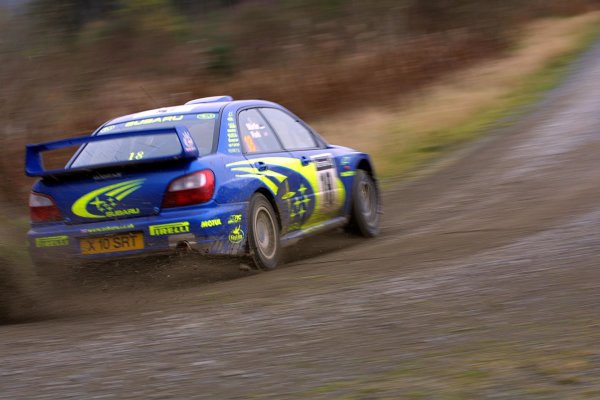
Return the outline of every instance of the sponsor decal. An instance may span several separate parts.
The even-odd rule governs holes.
[[[340,173],[341,178],[342,177],[350,177],[356,175],[356,171],[344,171]]]
[[[318,172],[319,171],[326,170],[330,169],[334,167],[333,160],[330,156],[329,154],[325,155],[315,156],[311,157],[315,163]]]
[[[345,156],[341,158],[340,164],[343,165],[349,165],[351,160],[352,159],[348,156]]]
[[[120,208],[120,202],[132,193],[141,188],[145,178],[122,182],[111,185],[95,190],[84,195],[74,202],[72,206],[71,211],[76,215],[83,218],[99,218],[114,217],[130,215],[136,215],[140,213],[139,208]]]
[[[190,232],[190,223],[186,221],[182,222],[170,223],[166,224],[154,225],[149,226],[149,232],[151,236],[158,236],[175,234],[184,233]]]
[[[228,141],[229,147],[240,147],[239,143],[239,139],[237,133],[228,133]]]
[[[233,112],[229,112],[227,119],[228,122],[227,127],[228,151],[229,154],[241,153],[241,149],[240,142],[237,131],[237,127],[234,119]]]
[[[244,238],[244,233],[240,226],[239,225],[236,227],[230,232],[229,237],[229,241],[234,244],[240,243]]]
[[[215,219],[201,221],[201,228],[207,228],[212,227],[219,226],[223,225],[222,224],[220,217]]]
[[[100,227],[102,228],[81,229],[82,234],[83,233],[97,233],[129,229],[133,229],[135,228],[134,224],[128,224],[126,225]]]
[[[246,128],[249,130],[255,130],[264,129],[264,126],[260,126],[260,125],[254,122],[250,121],[251,122],[246,122]]]
[[[170,122],[179,121],[183,119],[185,117],[182,115],[177,115],[173,116],[167,116],[163,117],[149,118],[141,120],[130,121],[126,123],[125,122],[125,127],[129,127],[136,126],[152,124],[164,122]]]
[[[228,222],[227,222],[229,225],[233,224],[237,224],[241,223],[242,219],[242,214],[236,214],[229,216]]]
[[[100,133],[107,133],[111,131],[117,126],[113,125],[110,125],[112,126],[107,126],[102,128],[99,132]]]
[[[183,132],[182,136],[183,140],[184,150],[187,152],[191,152],[191,151],[195,150],[195,146],[193,140],[191,136],[188,132]]]
[[[94,180],[102,180],[114,178],[118,178],[122,177],[122,173],[118,172],[116,173],[98,174],[93,177]]]
[[[197,119],[207,120],[214,119],[216,118],[216,114],[212,113],[202,113],[197,115]]]
[[[69,245],[69,241],[68,236],[53,236],[49,237],[41,237],[35,239],[35,243],[36,247],[52,247],[65,246]]]

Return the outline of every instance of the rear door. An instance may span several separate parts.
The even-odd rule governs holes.
[[[310,218],[302,222],[302,228],[309,227],[342,214],[345,195],[343,185],[338,175],[334,154],[321,144],[309,129],[296,117],[280,109],[264,107],[259,110],[276,133],[284,149],[288,151],[297,161],[304,176],[310,183],[310,202],[312,206],[312,212]],[[302,192],[296,194],[301,196]]]

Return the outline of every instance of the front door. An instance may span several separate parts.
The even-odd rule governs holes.
[[[287,195],[290,209],[290,216],[296,223],[295,228],[309,228],[342,214],[345,194],[343,184],[339,178],[334,156],[330,150],[321,146],[310,131],[300,121],[284,111],[273,108],[261,108],[260,111],[277,135],[283,148],[288,151],[295,160],[296,165],[295,170],[302,178],[297,187],[289,187]],[[290,184],[294,181],[290,180]]]

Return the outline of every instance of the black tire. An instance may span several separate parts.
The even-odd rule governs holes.
[[[366,237],[374,237],[378,235],[380,230],[380,199],[378,189],[376,183],[369,173],[363,170],[357,170],[354,180],[352,190],[352,210],[351,219],[348,228],[352,233]]]
[[[251,199],[249,208],[248,239],[250,254],[255,267],[258,269],[269,270],[274,269],[279,263],[281,253],[280,234],[279,226],[277,216],[271,204],[264,195],[257,193]]]

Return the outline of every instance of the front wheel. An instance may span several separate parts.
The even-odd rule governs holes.
[[[281,250],[279,227],[277,217],[271,204],[264,195],[257,193],[252,198],[250,202],[249,234],[248,237],[250,253],[255,266],[259,269],[271,270],[275,268],[279,262]]]
[[[354,233],[366,237],[375,237],[379,233],[380,215],[380,202],[378,190],[375,182],[369,173],[363,170],[357,170],[353,184],[352,191],[352,213],[349,228]]]

